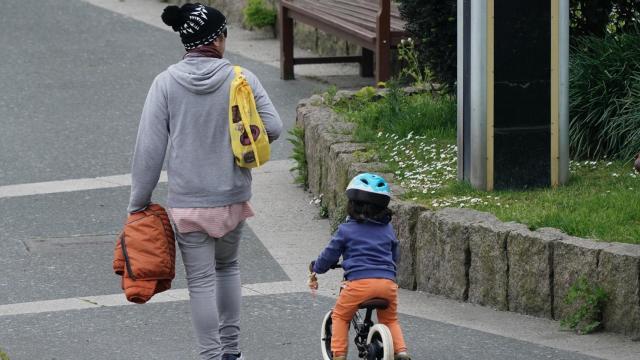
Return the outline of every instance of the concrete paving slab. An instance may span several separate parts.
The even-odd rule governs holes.
[[[0,280],[0,304],[18,303],[31,301],[118,293],[120,284],[112,269],[113,243],[124,222],[124,211],[129,195],[129,187],[120,188],[0,199],[0,213],[5,214],[0,220],[0,249],[12,248],[7,252],[0,251],[0,262],[7,273]],[[239,247],[243,283],[273,282],[289,280],[288,276],[249,227]],[[177,255],[176,277],[173,288],[186,288],[184,271],[180,256]],[[166,185],[161,185],[156,191],[158,201],[165,203]]]
[[[108,360],[150,359],[159,360],[196,359],[188,302],[172,302],[52,313],[0,317],[0,337],[6,350],[13,360],[87,360]],[[241,345],[248,359],[272,360],[287,359],[320,359],[318,330],[323,314],[333,306],[333,299],[320,296],[314,299],[307,293],[294,293],[285,295],[253,296],[243,298],[242,336]],[[542,359],[585,360],[594,358],[438,322],[402,315],[400,319],[411,350],[417,360],[434,359],[522,359],[533,360]],[[452,338],[456,340],[457,346],[451,346]],[[349,359],[355,359],[353,352]]]
[[[126,207],[128,203],[130,190],[127,186],[109,189],[103,189],[92,191],[81,191],[34,196],[7,198],[0,198],[0,210],[4,216],[0,220],[0,238],[23,239],[33,239],[76,236],[81,235],[106,235],[117,234],[121,229],[126,219]],[[166,203],[167,184],[160,184],[155,191],[153,200],[160,203]]]

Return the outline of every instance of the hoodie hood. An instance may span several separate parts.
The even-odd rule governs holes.
[[[233,73],[233,67],[227,59],[220,59],[208,57],[186,57],[186,58],[168,68],[169,74],[181,85],[193,93],[198,94],[206,94],[216,91]]]

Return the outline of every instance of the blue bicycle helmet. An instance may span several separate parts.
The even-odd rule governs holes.
[[[348,199],[373,204],[378,206],[385,207],[389,204],[391,195],[389,185],[382,177],[372,173],[362,173],[353,178],[347,187],[346,192]]]

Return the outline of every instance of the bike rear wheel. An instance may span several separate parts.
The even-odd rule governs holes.
[[[332,325],[332,318],[331,320],[332,311],[329,311],[324,317],[322,322],[321,333],[321,348],[322,356],[323,360],[333,360],[331,349]]]
[[[376,324],[370,329],[367,340],[368,353],[367,360],[394,360],[394,352],[393,343],[390,331],[387,326],[380,324]]]

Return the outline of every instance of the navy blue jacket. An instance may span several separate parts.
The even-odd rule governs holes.
[[[391,224],[387,222],[379,222],[368,220],[360,223],[352,219],[348,218],[346,222],[340,225],[329,244],[322,252],[315,262],[313,271],[320,274],[328,271],[332,265],[337,264],[341,255],[343,259],[342,263],[346,280],[353,280],[369,278],[381,278],[396,281],[396,262],[398,258],[398,242]]]

